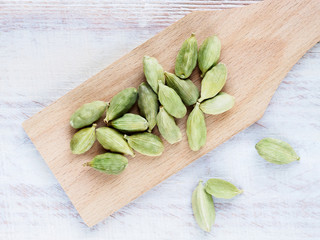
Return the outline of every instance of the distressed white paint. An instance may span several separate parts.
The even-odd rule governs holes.
[[[175,239],[179,240],[204,239],[246,239],[259,240],[276,239],[320,239],[320,145],[320,87],[319,83],[320,67],[320,44],[315,45],[293,68],[278,89],[262,119],[227,142],[151,190],[91,229],[85,225],[50,171],[21,127],[22,122],[115,60],[187,13],[194,10],[210,10],[241,6],[255,1],[176,1],[71,1],[6,1],[0,2],[0,176],[0,239]],[[217,214],[216,223],[211,233],[205,233],[198,228],[192,215],[191,204],[191,194],[199,179],[206,180],[211,177],[219,177],[230,180],[245,191],[243,195],[231,200],[215,200]],[[258,156],[254,148],[256,142],[266,136],[277,137],[287,141],[296,149],[301,158],[301,162],[283,166],[277,166],[267,163]]]

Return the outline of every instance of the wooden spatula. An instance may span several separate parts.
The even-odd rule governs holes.
[[[274,0],[254,4],[247,7],[220,11],[194,12],[186,16],[132,51],[52,104],[23,123],[23,127],[47,163],[87,225],[91,227],[165,179],[216,147],[240,131],[257,121],[264,113],[272,96],[283,78],[291,68],[305,52],[320,40],[320,0]],[[145,80],[142,65],[142,59],[144,55],[155,56],[166,70],[173,72],[177,53],[182,43],[191,33],[195,33],[200,45],[205,38],[214,34],[218,35],[222,43],[221,61],[228,66],[228,79],[223,91],[235,96],[236,102],[235,107],[228,112],[217,116],[206,116],[208,134],[207,143],[199,152],[193,152],[189,149],[185,132],[186,118],[179,120],[178,124],[183,132],[183,139],[180,143],[173,145],[165,143],[165,152],[159,157],[154,158],[136,154],[136,158],[129,158],[129,167],[120,176],[109,176],[91,169],[82,167],[83,163],[90,160],[96,155],[105,151],[96,143],[88,153],[78,156],[71,154],[68,143],[75,131],[69,126],[69,118],[73,111],[83,104],[96,100],[108,101],[121,90],[131,86],[136,87]],[[190,78],[199,86],[200,81],[200,72],[196,69]]]

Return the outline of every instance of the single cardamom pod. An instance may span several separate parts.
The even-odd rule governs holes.
[[[134,105],[136,101],[138,96],[137,89],[132,87],[125,89],[121,91],[113,97],[110,103],[110,105],[106,113],[106,116],[104,120],[107,124],[110,121],[120,117],[130,110],[133,105]]]
[[[202,72],[201,77],[205,76],[205,74],[212,66],[216,65],[220,57],[221,46],[221,42],[217,36],[211,36],[204,40],[204,41],[200,47],[199,49],[198,58],[198,64],[201,71]]]
[[[189,115],[187,122],[186,132],[187,132],[188,141],[190,149],[194,151],[198,151],[201,147],[205,145],[206,141],[207,132],[206,127],[205,118],[203,113],[200,109],[199,107],[199,103],[197,102],[194,108],[190,114]]]
[[[181,118],[185,116],[187,111],[187,110],[181,99],[177,93],[171,88],[165,85],[160,81],[159,82],[159,90],[158,94],[159,100],[162,105],[169,114],[176,118]]]
[[[179,127],[177,126],[173,117],[167,113],[167,112],[161,105],[160,108],[159,112],[157,116],[157,125],[160,133],[163,137],[165,139],[171,144],[181,141],[182,137],[182,135]]]
[[[294,161],[300,160],[300,158],[289,144],[283,141],[277,139],[271,138],[265,138],[263,139],[257,143],[255,147],[258,152],[260,156],[269,162],[280,165],[282,164],[286,164],[290,163]]]
[[[73,154],[81,154],[87,152],[93,145],[96,139],[95,129],[96,127],[96,123],[95,125],[94,123],[92,127],[85,128],[80,130],[74,134],[70,142],[70,148]]]
[[[197,101],[201,102],[206,99],[212,98],[213,97],[219,93],[225,84],[226,83],[227,75],[227,71],[226,67],[223,63],[219,63],[206,73],[201,83],[201,98]]]
[[[83,105],[75,111],[72,115],[70,119],[70,124],[73,128],[77,129],[85,127],[90,125],[96,121],[102,116],[105,111],[108,104],[108,103],[101,101],[93,101],[95,102],[88,103]]]
[[[128,133],[137,132],[142,132],[148,129],[148,124],[147,120],[139,115],[130,113],[126,113],[128,114],[125,114],[121,117],[110,122],[110,126],[111,126],[120,131]]]
[[[192,194],[192,207],[195,219],[199,226],[199,227],[205,231],[210,232],[213,225],[215,221],[215,209],[213,200],[211,195],[206,192],[204,187],[202,183],[202,181],[200,181],[198,185]]]
[[[197,54],[198,50],[197,41],[195,37],[195,34],[191,34],[191,37],[184,41],[184,42],[178,53],[176,60],[175,69],[175,74],[182,79],[185,79],[189,77],[194,69],[197,63]]]
[[[156,124],[156,118],[158,111],[159,106],[158,101],[158,97],[157,95],[147,83],[143,83],[139,85],[138,94],[138,104],[140,115],[141,115],[147,119],[149,128],[147,129],[150,133],[155,126]]]
[[[165,72],[166,81],[167,85],[176,91],[176,92],[180,97],[186,106],[190,106],[196,103],[200,93],[197,87],[192,81],[188,79],[186,80],[182,80],[173,74],[171,73]]]
[[[128,142],[129,146],[138,152],[144,155],[151,156],[160,156],[162,153],[164,149],[163,143],[159,137],[151,133],[146,132],[144,133],[140,133],[129,136],[125,135],[124,137]]]
[[[221,179],[213,178],[207,181],[205,185],[205,189],[208,194],[212,195],[217,198],[231,199],[232,198],[239,194],[240,194],[244,191],[239,189],[229,182]]]
[[[111,151],[126,154],[133,156],[134,156],[134,153],[124,138],[124,136],[116,130],[108,127],[101,127],[96,130],[97,139],[98,141],[102,146],[104,148]]]
[[[104,153],[106,154],[101,154],[94,157],[92,161],[86,163],[82,165],[85,166],[89,166],[99,171],[107,174],[111,174],[115,175],[121,173],[127,167],[128,163],[128,159],[122,155],[121,154],[113,153]]]
[[[164,83],[165,83],[164,71],[162,67],[158,62],[156,58],[147,56],[144,56],[143,61],[143,68],[146,79],[149,84],[155,93],[159,92],[158,91],[158,80],[161,80],[163,84]]]
[[[210,99],[204,101],[200,104],[200,108],[204,113],[209,114],[215,115],[223,113],[231,109],[234,105],[235,101],[234,97],[224,92],[220,92],[218,95]]]

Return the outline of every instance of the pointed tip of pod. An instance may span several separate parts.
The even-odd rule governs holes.
[[[91,162],[87,162],[81,165],[84,167],[89,166],[91,167]]]
[[[195,33],[193,33],[195,32],[191,33],[191,37],[195,37]]]

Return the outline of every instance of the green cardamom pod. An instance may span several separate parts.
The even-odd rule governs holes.
[[[199,226],[199,227],[205,231],[210,232],[213,225],[215,221],[215,209],[213,200],[211,195],[206,192],[204,187],[202,183],[202,181],[200,181],[198,185],[192,194],[192,207],[195,219]]]
[[[200,104],[200,108],[204,113],[209,114],[215,115],[223,113],[231,109],[234,105],[235,101],[234,97],[226,93],[222,92],[221,91],[218,95],[210,99],[204,101]]]
[[[269,162],[280,165],[282,164],[286,164],[290,163],[294,161],[300,160],[300,158],[289,144],[283,141],[277,139],[271,138],[265,138],[263,139],[257,143],[255,147],[258,152],[260,156]]]
[[[86,128],[82,129],[75,133],[70,142],[70,148],[73,154],[80,154],[84,153],[90,149],[93,145],[96,139],[95,128],[96,128],[96,124],[92,124],[94,125],[91,127]]]
[[[205,145],[206,141],[207,132],[206,127],[205,118],[203,113],[200,109],[199,107],[199,103],[197,102],[194,108],[190,114],[189,115],[187,122],[186,132],[187,132],[188,141],[190,149],[194,151],[198,151],[201,147]]]
[[[99,171],[107,174],[111,174],[115,175],[121,173],[127,167],[128,163],[128,159],[122,155],[121,154],[113,153],[104,153],[106,154],[101,154],[94,157],[92,161],[86,163],[82,165],[85,166],[89,166]]]
[[[77,129],[85,127],[90,125],[96,121],[102,116],[105,111],[108,104],[108,103],[101,101],[93,101],[95,102],[88,103],[83,105],[75,111],[72,115],[70,119],[70,124],[72,127]]]
[[[120,117],[130,110],[131,108],[135,103],[137,99],[138,95],[137,89],[132,87],[125,89],[121,91],[113,97],[110,103],[110,105],[106,113],[106,118],[103,120],[107,123],[110,121]]]
[[[163,137],[165,139],[171,144],[181,141],[182,137],[182,135],[179,127],[177,126],[173,117],[167,113],[167,112],[161,105],[160,108],[159,112],[157,116],[157,123],[158,129],[160,133]]]
[[[166,81],[167,85],[176,91],[176,92],[180,97],[186,106],[190,106],[196,103],[200,93],[197,87],[192,81],[188,79],[186,80],[182,80],[173,74],[171,73],[165,72]]]
[[[158,94],[159,100],[162,105],[169,114],[176,118],[181,118],[185,116],[187,111],[187,110],[184,104],[178,94],[171,88],[165,85],[160,81],[159,82],[159,90]]]
[[[104,148],[111,151],[126,154],[133,156],[134,156],[134,153],[124,138],[124,136],[116,130],[108,127],[101,127],[96,130],[97,139],[98,141],[102,146]]]
[[[213,178],[211,179],[210,179],[206,182],[205,187],[206,192],[212,195],[216,198],[230,199],[243,192],[243,190],[238,189],[238,188],[229,182],[221,179]]]
[[[110,126],[111,126],[114,128],[123,132],[129,133],[136,132],[142,132],[148,129],[148,124],[147,120],[139,115],[130,113],[126,113],[128,114],[125,114],[121,117],[110,122]]]
[[[158,62],[156,58],[147,56],[144,56],[143,61],[143,68],[146,79],[149,84],[155,93],[159,92],[158,91],[158,80],[161,80],[163,84],[164,83],[165,83],[164,71],[162,67]]]
[[[219,93],[224,86],[226,82],[227,76],[227,71],[226,67],[223,63],[219,63],[206,73],[201,83],[201,98],[197,101],[201,102],[206,99],[212,98],[213,97]]]
[[[200,47],[199,49],[198,58],[198,64],[201,71],[202,72],[201,77],[205,76],[205,74],[212,66],[216,65],[220,57],[221,46],[221,42],[217,36],[211,36],[204,40],[204,41]]]
[[[138,152],[144,155],[151,156],[160,156],[164,150],[164,146],[160,138],[157,136],[151,133],[146,132],[144,133],[140,133],[129,136],[125,135],[124,137],[128,142],[129,146]]]
[[[157,95],[147,83],[143,83],[139,85],[138,94],[138,104],[139,110],[141,115],[147,119],[149,127],[148,131],[151,132],[154,127],[155,127],[156,123],[156,118],[158,111],[159,106],[158,101],[158,97]]]
[[[184,41],[184,42],[178,53],[176,60],[175,69],[175,74],[182,79],[185,79],[189,77],[196,66],[197,62],[197,54],[198,50],[197,41],[195,37],[195,34],[192,34],[191,37]]]

